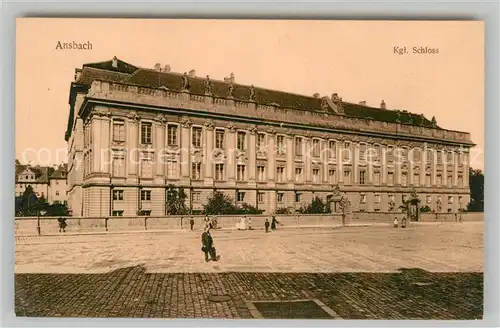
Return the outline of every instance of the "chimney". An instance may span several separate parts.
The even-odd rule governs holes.
[[[166,64],[168,65],[165,65],[164,70],[164,72],[170,72],[171,70],[171,69],[170,65]]]
[[[189,74],[190,77],[195,77],[196,75],[196,73],[194,69],[193,69],[191,70],[190,70],[188,74]]]
[[[82,71],[82,69],[77,69],[79,68],[75,69],[75,73],[74,80],[77,81],[78,81],[81,75]]]
[[[384,100],[383,99],[380,105],[381,110],[382,109],[386,109],[386,104]]]
[[[339,100],[338,94],[337,93],[333,93],[331,97],[331,99],[334,103],[335,102]]]
[[[361,101],[360,100],[359,105],[366,106],[366,101]]]
[[[231,72],[230,77],[230,82],[234,83],[235,82],[235,78],[234,73]]]
[[[156,63],[155,66],[155,68],[154,69],[159,72],[161,72],[161,64],[160,63]]]
[[[117,68],[118,68],[118,60],[116,56],[114,56],[112,60],[112,67]]]
[[[320,96],[320,94],[318,93],[314,93],[313,96],[315,98],[319,98]]]

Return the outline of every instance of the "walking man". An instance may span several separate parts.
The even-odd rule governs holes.
[[[265,224],[265,230],[267,234],[269,231],[270,224],[268,219],[266,217]]]
[[[276,225],[278,222],[273,214],[271,224],[271,230],[274,230],[272,231],[276,230]]]
[[[194,223],[194,219],[192,216],[190,219],[190,230],[193,231]]]
[[[202,246],[201,250],[204,252],[205,256],[205,260],[206,262],[213,261],[218,261],[220,258],[220,256],[217,256],[215,247],[213,245],[213,241],[212,237],[210,233],[210,227],[206,227],[202,235]]]

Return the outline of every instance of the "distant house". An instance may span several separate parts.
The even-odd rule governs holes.
[[[66,181],[67,173],[67,168],[66,164],[52,167],[42,166],[23,165],[16,159],[15,172],[15,196],[21,196],[25,191],[28,186],[32,186],[33,190],[38,198],[43,197],[51,204],[57,202],[67,204],[67,185]]]

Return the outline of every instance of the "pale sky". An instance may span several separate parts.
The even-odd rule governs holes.
[[[483,169],[484,129],[484,26],[482,22],[327,21],[203,20],[46,19],[17,19],[16,84],[16,158],[23,159],[23,153],[28,154],[27,159],[41,164],[67,161],[63,151],[68,148],[64,139],[69,109],[68,100],[70,84],[74,77],[74,69],[88,63],[110,60],[114,56],[138,67],[153,68],[156,63],[169,64],[174,72],[184,72],[195,68],[197,76],[209,75],[214,79],[222,79],[233,72],[238,83],[308,95],[318,93],[322,96],[337,93],[346,101],[356,103],[363,100],[377,108],[383,98],[390,109],[404,109],[430,118],[435,115],[439,126],[447,129],[470,132],[478,156],[471,154],[471,167]],[[57,42],[90,42],[93,50],[56,50]],[[439,54],[412,54],[413,46],[439,49]],[[400,55],[393,52],[395,47],[407,46],[408,54]],[[35,149],[41,156],[35,154],[27,149]]]

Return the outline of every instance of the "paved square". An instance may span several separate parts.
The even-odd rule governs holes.
[[[260,301],[319,300],[342,318],[395,319],[417,318],[424,319],[476,319],[482,317],[483,291],[483,223],[466,223],[462,224],[421,225],[403,229],[376,227],[329,229],[286,229],[267,234],[262,231],[213,231],[215,246],[222,256],[221,262],[204,263],[199,232],[153,232],[126,234],[88,235],[66,235],[16,238],[16,314],[31,316],[162,317],[253,318],[247,302]],[[211,295],[229,295],[231,300],[223,302],[210,302]]]

